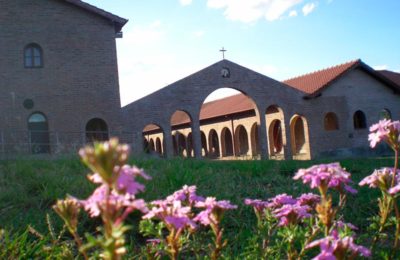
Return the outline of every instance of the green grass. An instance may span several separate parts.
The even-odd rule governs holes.
[[[198,186],[198,195],[209,196],[214,196],[218,199],[226,199],[239,206],[237,210],[228,212],[224,220],[226,235],[231,242],[230,252],[235,256],[242,250],[246,240],[251,234],[255,225],[255,217],[251,208],[243,205],[243,199],[248,198],[255,198],[266,199],[280,193],[287,193],[296,196],[310,190],[299,181],[293,181],[292,177],[296,170],[326,161],[218,161],[173,159],[175,160],[145,159],[131,159],[131,162],[142,168],[154,178],[146,183],[146,191],[143,195],[146,201],[163,198],[186,184]],[[95,187],[86,180],[87,170],[76,157],[54,160],[36,160],[24,159],[0,161],[0,227],[23,234],[29,224],[41,233],[49,232],[46,222],[46,214],[49,214],[54,223],[55,229],[61,229],[61,223],[50,208],[56,200],[69,194],[79,198],[86,198]],[[377,212],[376,201],[379,192],[365,188],[359,188],[357,184],[363,177],[372,173],[373,169],[385,166],[391,166],[394,161],[390,158],[382,159],[350,159],[341,161],[342,166],[352,173],[353,185],[360,191],[357,195],[349,197],[345,213],[346,221],[351,222],[360,227],[361,231],[365,230],[369,217]],[[91,229],[85,217],[82,225]],[[136,225],[137,217],[130,220]]]

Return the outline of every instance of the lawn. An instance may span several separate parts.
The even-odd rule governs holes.
[[[229,238],[230,243],[226,250],[226,255],[237,258],[243,250],[254,230],[256,220],[252,208],[243,204],[244,198],[254,198],[267,199],[281,193],[286,193],[296,196],[310,190],[299,181],[293,181],[292,178],[297,169],[308,167],[314,164],[328,162],[327,160],[313,161],[219,161],[180,159],[167,160],[159,159],[132,158],[130,162],[144,169],[153,179],[145,183],[146,189],[142,197],[147,201],[163,198],[186,184],[198,186],[198,194],[205,196],[214,196],[218,199],[230,200],[234,204],[238,205],[238,209],[227,213],[224,219],[225,236]],[[61,222],[51,209],[56,200],[69,194],[79,198],[86,198],[93,190],[95,186],[89,183],[86,178],[88,171],[76,157],[47,160],[31,159],[6,160],[0,162],[0,227],[12,236],[8,240],[22,239],[11,234],[23,234],[29,225],[42,234],[49,234],[49,229],[45,214],[49,214],[53,230],[61,230],[62,226]],[[368,218],[377,212],[376,200],[379,194],[376,190],[358,187],[357,183],[364,177],[372,173],[373,169],[386,166],[392,166],[393,158],[366,159],[348,159],[339,161],[352,175],[354,186],[359,191],[357,195],[349,196],[343,218],[359,227],[359,233],[363,233],[368,225]],[[129,240],[133,243],[142,243],[143,239],[135,233],[135,227]],[[87,218],[83,218],[81,225],[89,231],[92,227]],[[137,226],[138,216],[133,216],[130,220],[133,227]],[[27,236],[27,240],[31,239],[32,235]]]

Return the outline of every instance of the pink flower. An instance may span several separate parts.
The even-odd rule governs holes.
[[[110,194],[108,196],[108,206],[110,211],[115,212],[121,211],[128,208],[131,209],[138,209],[144,213],[148,211],[144,201],[141,199],[135,199],[135,197],[128,194],[119,194],[110,190]],[[99,186],[87,200],[81,200],[80,203],[89,214],[91,217],[95,217],[99,216],[101,212],[105,210],[107,205],[107,194],[108,188],[106,184],[102,184],[104,185]]]
[[[296,224],[301,220],[305,218],[308,218],[312,216],[309,212],[310,211],[310,207],[306,205],[302,206],[297,204],[286,204],[279,208],[273,211],[274,216],[279,219],[279,225],[282,226],[286,226],[290,224]]]
[[[119,171],[119,175],[117,179],[116,185],[116,189],[120,192],[129,194],[134,195],[145,190],[145,186],[135,181],[135,177],[139,176],[147,180],[151,179],[152,178],[145,174],[143,170],[139,169],[135,166],[131,167],[128,165],[124,165]]]
[[[237,207],[236,205],[232,205],[229,201],[225,200],[217,201],[216,198],[212,197],[207,197],[204,201],[200,201],[195,204],[196,207],[201,208],[205,208],[205,210],[201,211],[193,220],[199,222],[204,225],[215,225],[219,224],[223,214],[226,210],[232,209],[236,209]]]
[[[380,120],[377,124],[372,125],[369,130],[370,130],[370,135],[369,133],[368,139],[370,143],[371,148],[374,148],[379,142],[383,141],[387,142],[390,146],[394,147],[398,147],[399,143],[400,125],[400,121],[393,121],[386,119],[382,119],[384,120]]]
[[[339,163],[331,163],[329,164],[325,164],[315,165],[307,169],[301,169],[297,172],[293,178],[294,180],[302,179],[304,184],[309,184],[311,188],[332,188],[337,190],[341,192],[345,190],[351,193],[356,193],[357,191],[348,185],[351,181],[350,178],[350,174],[341,167]]]
[[[176,191],[171,195],[167,197],[167,200],[172,201],[177,200],[190,202],[188,203],[191,204],[195,203],[199,201],[203,201],[206,200],[202,197],[197,195],[196,192],[197,189],[196,186],[192,186],[184,185],[181,190]]]
[[[181,229],[187,227],[196,228],[195,222],[190,218],[191,212],[191,208],[187,206],[182,206],[181,201],[158,200],[152,202],[153,207],[151,209],[147,214],[142,217],[144,219],[148,219],[155,218],[159,219],[165,223],[169,229]]]
[[[321,198],[320,196],[312,193],[306,193],[308,194],[303,194],[299,197],[297,199],[297,203],[302,206],[307,205],[311,207],[311,208],[315,208],[316,204],[317,204],[320,202]]]
[[[307,249],[320,245],[321,253],[313,259],[336,259],[336,256],[344,256],[348,253],[352,254],[350,255],[356,254],[363,257],[370,257],[372,253],[368,249],[362,246],[356,245],[354,242],[354,238],[349,236],[340,238],[337,231],[334,229],[330,235],[322,239],[317,240],[311,243],[306,246]],[[323,258],[328,256],[330,258]]]
[[[400,182],[397,182],[399,183],[395,186],[389,189],[388,193],[392,195],[396,195],[395,194],[400,192]]]
[[[280,207],[287,204],[296,204],[297,202],[298,201],[291,196],[292,195],[287,195],[285,192],[284,194],[280,194],[268,200],[268,202],[267,207],[271,209],[279,208]]]
[[[262,215],[264,211],[268,206],[269,203],[267,201],[263,201],[259,199],[248,199],[248,198],[244,200],[245,205],[248,205],[253,207],[258,214]]]
[[[390,189],[390,186],[392,181],[394,169],[392,168],[380,168],[382,169],[377,169],[370,175],[364,178],[359,184],[361,186],[367,185],[371,188],[378,188],[385,192],[389,190],[389,194],[396,193],[396,191],[395,187],[394,187]],[[397,170],[397,172],[395,182],[395,186],[400,184],[400,170]]]

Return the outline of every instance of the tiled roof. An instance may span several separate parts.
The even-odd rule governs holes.
[[[380,70],[382,71],[377,71],[380,73],[390,80],[394,82],[395,83],[400,86],[400,73],[397,73],[392,71],[384,70]]]
[[[350,69],[360,64],[361,60],[356,60],[345,63],[325,69],[317,71],[307,74],[293,78],[283,81],[286,84],[290,86],[308,94],[314,94],[328,85],[337,78]]]
[[[72,4],[85,10],[103,17],[109,20],[110,20],[115,24],[116,32],[119,32],[122,28],[128,21],[128,20],[113,14],[97,7],[89,4],[80,0],[63,0],[66,2]]]
[[[254,105],[251,99],[245,95],[240,93],[235,95],[205,103],[202,106],[200,114],[200,120],[202,120],[233,114],[248,111],[254,109]]]
[[[377,78],[385,82],[394,89],[400,92],[400,73],[396,73],[391,71],[376,71],[365,64],[359,59],[331,67],[283,81],[284,83],[309,95],[315,94],[330,84],[339,77],[351,69],[360,66],[365,70]],[[235,95],[212,101],[203,104],[200,115],[200,120],[204,120],[237,113],[254,110],[254,106],[251,100],[245,95],[240,93]],[[179,111],[175,115],[172,121],[172,125],[179,125],[189,123],[190,120],[186,113]],[[158,129],[153,127],[146,127],[143,131],[148,131]]]
[[[204,120],[238,113],[250,111],[254,109],[253,102],[245,95],[240,93],[224,98],[211,101],[203,104],[201,109],[200,116],[200,120]],[[182,111],[177,111],[174,115],[171,122],[173,126],[185,124],[190,123],[190,119],[186,113]],[[153,125],[145,127],[144,132],[159,129]]]

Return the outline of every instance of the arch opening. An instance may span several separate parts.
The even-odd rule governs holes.
[[[260,117],[255,102],[246,94],[238,90],[230,88],[220,88],[209,94],[205,99],[202,105],[199,116],[200,120],[200,130],[210,135],[206,138],[208,149],[209,157],[216,158],[231,157],[231,159],[241,156],[249,156],[258,157],[260,153],[259,126]],[[239,124],[244,128],[239,128],[238,134],[236,134]],[[244,137],[245,132],[246,138]]]
[[[28,125],[29,141],[31,153],[36,154],[50,153],[50,139],[49,134],[48,121],[46,117],[43,113],[39,112],[35,112],[29,116],[28,121]]]
[[[391,120],[392,119],[392,115],[390,110],[386,108],[385,108],[381,110],[379,115],[380,119],[380,120],[385,119]]]
[[[272,159],[280,159],[278,160],[284,159],[284,149],[287,142],[286,138],[286,134],[285,119],[283,109],[276,105],[270,105],[266,110],[266,116],[265,114],[267,125],[267,133],[269,157]]]
[[[326,131],[330,131],[339,130],[339,125],[338,118],[336,114],[332,112],[329,112],[325,115],[324,120],[324,128]]]
[[[173,139],[173,148],[175,156],[186,157],[190,157],[191,153],[190,149],[193,150],[192,129],[191,130],[192,121],[190,115],[186,112],[182,110],[178,110],[173,113],[170,119],[171,130],[171,134]],[[190,145],[192,148],[188,149]]]
[[[238,156],[245,156],[249,155],[249,148],[248,135],[246,130],[244,126],[242,125],[238,125],[235,131],[235,154]]]
[[[143,152],[149,154],[155,154],[161,156],[165,155],[164,154],[164,135],[163,130],[159,125],[153,124],[149,124],[144,127],[144,128],[142,132],[143,142]]]
[[[87,122],[85,130],[86,132],[86,142],[105,141],[109,140],[108,126],[106,122],[103,119],[99,118],[93,118]]]
[[[292,118],[290,125],[291,131],[291,138],[293,158],[295,159],[306,160],[311,159],[310,146],[309,141],[308,124],[306,118],[302,116],[297,115]]]
[[[222,157],[229,157],[234,155],[233,142],[231,131],[226,127],[224,127],[221,133],[221,143]]]
[[[211,158],[219,158],[220,156],[220,151],[218,134],[217,134],[216,130],[212,129],[211,130],[209,133],[208,141],[209,145],[209,151],[208,156]]]
[[[366,129],[367,127],[367,125],[365,113],[360,110],[359,110],[355,112],[353,116],[354,129]]]

